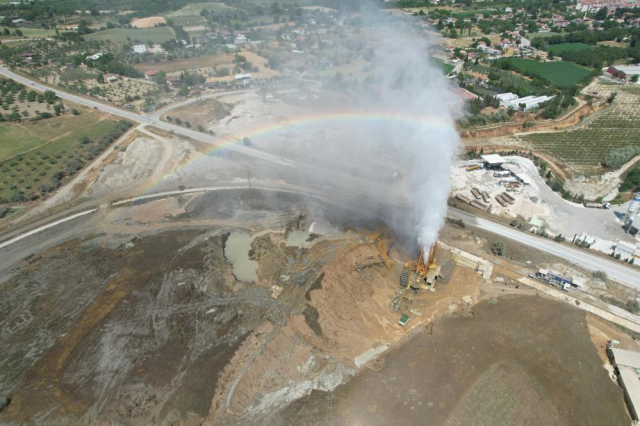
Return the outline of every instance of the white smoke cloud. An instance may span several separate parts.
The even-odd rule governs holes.
[[[394,18],[376,9],[370,8],[361,14],[363,29],[378,36],[371,48],[374,54],[371,60],[373,79],[359,84],[355,90],[364,94],[371,88],[372,96],[359,99],[354,108],[361,113],[395,117],[394,119],[382,118],[377,121],[366,120],[355,124],[360,137],[350,139],[345,152],[365,175],[375,176],[380,165],[363,153],[371,150],[372,142],[391,159],[393,164],[385,164],[403,174],[401,185],[391,185],[388,190],[394,193],[382,198],[397,199],[397,192],[401,190],[411,212],[401,212],[390,219],[393,227],[405,235],[415,235],[420,246],[429,247],[436,241],[446,214],[450,185],[450,170],[459,142],[454,122],[461,109],[453,92],[452,84],[429,56],[434,41],[417,25],[417,18]]]

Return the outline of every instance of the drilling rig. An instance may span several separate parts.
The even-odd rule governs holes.
[[[440,268],[435,262],[435,258],[437,250],[437,242],[430,247],[427,253],[424,247],[421,250],[417,263],[407,262],[401,276],[401,287],[409,286],[412,290],[417,291],[421,288],[430,289],[428,290],[435,291],[436,278],[440,277]]]

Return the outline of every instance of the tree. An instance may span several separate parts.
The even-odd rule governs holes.
[[[506,246],[504,242],[499,241],[494,243],[493,243],[491,247],[491,250],[494,255],[504,257],[506,253]]]
[[[100,84],[104,84],[105,82],[104,76],[101,72],[96,75],[96,79],[94,80]]]
[[[595,15],[595,19],[600,21],[604,21],[606,18],[608,14],[608,10],[606,6],[598,10]]]
[[[153,81],[159,85],[166,84],[167,78],[166,74],[164,71],[160,71],[153,77]]]
[[[84,135],[79,139],[81,144],[84,145],[91,143],[91,140],[85,135]]]
[[[58,98],[54,91],[48,90],[44,92],[44,100],[45,100],[47,104],[52,105]]]
[[[636,83],[638,82],[639,76],[636,74],[637,75],[633,75],[631,79],[632,82]]]

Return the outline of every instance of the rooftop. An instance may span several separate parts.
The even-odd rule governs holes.
[[[497,165],[505,163],[506,161],[503,157],[497,154],[491,154],[487,155],[482,155],[481,158],[486,162],[492,165]]]
[[[629,405],[633,406],[633,411],[637,413],[640,408],[640,380],[634,370],[630,369],[620,369],[620,378],[622,382],[624,388],[628,396]]]
[[[622,349],[616,348],[611,349],[616,364],[620,369],[620,366],[625,367],[636,368],[640,369],[640,353]]]

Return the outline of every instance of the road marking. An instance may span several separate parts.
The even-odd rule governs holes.
[[[4,242],[0,243],[0,249],[8,246],[21,240],[31,236],[48,229],[52,228],[61,224],[75,219],[95,212],[98,209],[96,208],[90,210],[82,212],[76,214],[56,221],[46,225],[40,227],[26,233]]]

